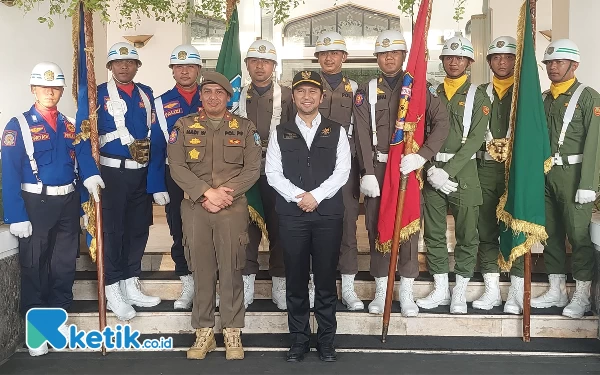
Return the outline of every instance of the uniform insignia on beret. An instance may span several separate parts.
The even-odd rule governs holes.
[[[331,133],[331,129],[332,128],[328,127],[323,129],[322,128],[321,135],[327,136]]]
[[[239,127],[238,121],[235,119],[233,119],[229,121],[229,128],[232,129],[238,129]]]
[[[490,110],[489,107],[485,106],[484,107],[483,105],[482,110],[485,116],[489,115]]]
[[[345,86],[345,91],[348,92],[352,92],[352,87],[350,83],[348,81]]]
[[[255,144],[258,146],[262,145],[261,144],[261,139],[259,133],[255,130],[253,135]]]
[[[452,43],[450,47],[452,50],[456,50],[459,46],[459,44],[457,43]]]
[[[550,55],[554,52],[554,47],[548,47],[546,51],[547,54]]]
[[[325,39],[324,37],[323,43],[326,47],[327,46],[331,44],[331,39],[328,37],[326,37]]]
[[[258,52],[261,53],[266,53],[266,46],[264,45],[260,45],[258,49]]]
[[[169,136],[168,143],[170,144],[174,144],[177,140],[178,136],[178,132],[177,129],[173,129],[170,134]]]
[[[188,126],[189,129],[205,129],[205,127],[198,122],[194,122],[193,124]],[[197,119],[197,117],[195,118]],[[195,120],[197,121],[199,120]]]
[[[193,145],[197,145],[201,143],[201,140],[197,138],[193,138],[188,142]]]
[[[119,54],[122,55],[128,55],[129,53],[129,51],[127,47],[121,47],[119,50]]]
[[[311,77],[311,72],[309,71],[303,71],[301,74],[303,79],[306,80],[310,79]]]
[[[187,57],[187,52],[185,51],[180,51],[177,56],[179,60],[185,60]]]
[[[241,140],[239,139],[229,139],[229,144],[232,144],[237,145],[241,144]]]
[[[504,47],[505,43],[505,42],[501,40],[497,42],[496,45],[497,48],[501,48]]]
[[[359,90],[356,95],[355,98],[354,103],[356,107],[360,107],[363,104],[364,100],[364,92],[361,90]]]
[[[2,140],[2,145],[5,146],[15,146],[17,134],[16,131],[9,130],[5,130],[4,133]]]
[[[47,81],[53,81],[55,77],[54,74],[54,72],[50,70],[49,70],[44,73],[44,79]]]
[[[390,40],[388,38],[384,38],[386,39],[383,39],[382,44],[381,42],[382,47],[386,48],[390,46]]]
[[[199,159],[199,155],[200,155],[199,151],[194,148],[190,152],[189,150],[189,155],[190,159],[194,159],[195,160]]]
[[[594,107],[594,115],[598,117],[600,117],[600,107]]]

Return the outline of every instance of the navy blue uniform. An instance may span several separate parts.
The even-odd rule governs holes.
[[[171,176],[170,171],[167,165],[164,171],[165,180],[170,199],[170,203],[165,206],[166,216],[173,242],[171,249],[171,255],[175,265],[175,271],[178,276],[188,275],[190,272],[185,258],[183,246],[183,236],[181,216],[181,204],[184,195],[182,190],[174,181]],[[199,90],[194,94],[190,106],[179,92],[176,86],[160,96],[162,103],[162,107],[166,124],[166,134],[161,124],[162,135],[164,133],[163,142],[155,142],[155,148],[150,151],[161,156],[167,162],[166,148],[168,136],[171,132],[176,121],[180,118],[189,114],[198,112],[202,105],[199,96]],[[160,108],[157,107],[157,119],[160,123]]]
[[[155,118],[153,93],[150,87],[137,83],[130,97],[124,90],[118,89],[119,95],[126,102],[125,125],[131,136],[137,140],[148,137],[147,112],[140,91],[140,87],[148,97],[151,107],[151,140],[150,159],[147,166],[138,165],[133,160],[127,145],[122,145],[119,138],[107,143],[100,148],[101,160],[101,173],[106,186],[103,192],[102,204],[104,231],[104,252],[106,286],[120,281],[139,276],[141,272],[141,261],[149,235],[149,228],[152,223],[152,198],[149,193],[166,191],[164,176],[159,174],[164,170],[164,156],[161,160],[159,155],[153,155],[154,144],[165,140]],[[110,100],[106,84],[98,85],[98,132],[101,137],[116,130],[114,118],[109,114],[106,103]],[[109,165],[108,161],[118,164]]]
[[[75,273],[79,242],[80,195],[77,189],[77,175],[75,171],[75,160],[77,160],[82,179],[99,174],[88,143],[73,144],[76,137],[75,125],[59,112],[55,131],[34,107],[23,114],[29,127],[34,149],[33,156],[37,164],[39,178],[43,185],[41,192],[27,192],[22,190],[26,185],[37,186],[38,181],[34,175],[26,152],[19,122],[13,117],[6,126],[2,138],[3,201],[5,206],[4,221],[9,224],[30,221],[34,230],[31,236],[19,239],[19,254],[21,269],[21,311],[24,316],[31,307],[52,307],[69,308],[73,298],[72,289]],[[58,186],[64,187],[60,193],[50,191]]]

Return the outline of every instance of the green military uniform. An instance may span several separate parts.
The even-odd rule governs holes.
[[[500,198],[505,190],[505,163],[493,160],[486,150],[486,142],[477,154],[477,167],[483,201],[479,209],[478,229],[480,245],[478,253],[481,273],[499,273],[498,263],[499,247],[499,225],[496,215],[496,209]],[[503,98],[499,97],[495,89],[492,89],[493,100],[491,104],[489,123],[489,130],[493,139],[501,139],[506,137],[509,126],[513,89],[512,85]],[[511,270],[513,276],[524,277],[523,258],[521,257],[514,261]],[[488,92],[488,84],[479,85],[479,89]]]
[[[433,160],[444,154],[456,154],[447,162],[435,161],[425,166],[426,170],[433,166],[441,168],[449,174],[451,180],[458,183],[458,190],[448,195],[434,189],[430,184],[426,183],[423,190],[424,202],[424,239],[427,250],[427,264],[431,274],[444,274],[449,272],[446,232],[447,228],[446,219],[449,207],[455,221],[456,248],[454,252],[456,264],[454,273],[467,278],[472,277],[475,267],[478,244],[477,224],[479,207],[483,203],[476,162],[473,157],[482,144],[488,121],[490,101],[484,90],[477,89],[473,106],[471,126],[467,138],[463,145],[463,119],[467,94],[470,87],[469,78],[457,91],[452,98],[448,101],[443,85],[438,86],[437,92],[443,104],[447,107],[450,119],[450,131],[443,147]]]
[[[592,213],[593,203],[581,204],[575,202],[577,189],[597,191],[598,187],[600,166],[600,94],[591,88],[585,88],[581,94],[571,122],[566,131],[563,144],[559,150],[558,142],[567,106],[574,92],[582,84],[576,80],[568,90],[554,99],[548,90],[545,94],[544,105],[549,132],[552,156],[558,153],[563,165],[554,165],[546,177],[546,230],[549,236],[544,251],[544,263],[548,274],[566,274],[566,255],[565,234],[572,247],[572,272],[575,279],[581,281],[591,281],[594,273],[594,249],[590,236],[589,227]],[[582,162],[569,163],[568,156],[583,155]]]

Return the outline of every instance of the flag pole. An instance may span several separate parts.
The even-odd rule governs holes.
[[[88,99],[90,114],[89,118],[90,124],[90,139],[93,158],[99,167],[99,142],[97,124],[97,90],[94,66],[93,16],[92,12],[86,9],[84,4],[84,30],[86,50],[85,51],[87,72]],[[102,208],[101,201],[101,194],[99,203],[94,200],[96,219],[96,256],[98,296],[99,327],[102,332],[106,326],[106,301],[104,284],[105,284],[104,276],[103,233]],[[102,356],[106,355],[106,348],[103,344],[102,349]]]
[[[522,338],[524,342],[530,342],[530,333],[531,327],[530,323],[531,315],[531,249],[524,254],[524,285],[523,308],[523,334]],[[531,20],[533,44],[535,49],[536,37],[536,0],[528,0],[530,6]]]

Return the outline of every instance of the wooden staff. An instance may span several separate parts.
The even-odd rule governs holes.
[[[92,155],[98,167],[100,155],[99,148],[99,141],[97,125],[97,90],[94,67],[93,34],[93,13],[84,8],[84,29],[86,50],[85,48],[87,75],[88,100],[90,115],[90,136]],[[102,216],[101,193],[100,196],[100,202],[94,202],[95,206],[96,222],[96,255],[98,298],[99,322],[100,331],[103,331],[106,326],[106,306],[103,253],[103,227]],[[106,355],[106,349],[104,345],[102,347],[102,355]],[[89,199],[94,199],[91,195]]]
[[[524,342],[530,342],[530,336],[531,300],[531,248],[524,256],[524,285],[523,308],[523,334],[522,338]],[[533,44],[535,49],[536,33],[536,0],[529,0],[531,16]]]

